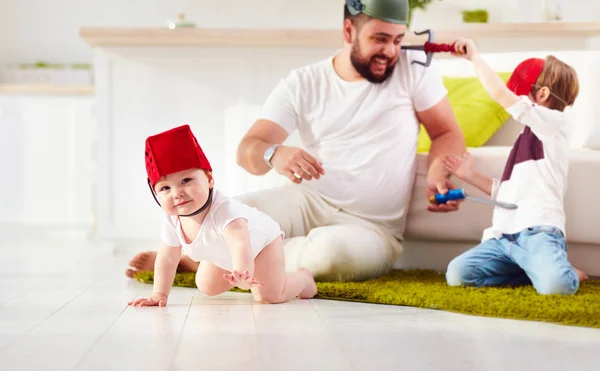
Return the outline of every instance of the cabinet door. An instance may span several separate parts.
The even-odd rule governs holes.
[[[0,168],[2,172],[2,182],[0,182],[0,192],[3,196],[3,204],[0,210],[0,222],[31,225],[92,228],[94,219],[93,214],[93,178],[94,174],[92,164],[93,136],[95,127],[93,115],[93,97],[81,97],[18,95],[0,95]]]

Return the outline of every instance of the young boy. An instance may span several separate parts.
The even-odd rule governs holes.
[[[510,210],[497,207],[494,211],[492,226],[484,231],[481,244],[450,261],[446,275],[447,283],[452,286],[463,285],[480,286],[533,284],[539,294],[573,294],[577,291],[580,281],[586,278],[585,274],[574,269],[568,261],[565,234],[565,215],[563,203],[568,173],[569,126],[563,110],[574,103],[579,91],[578,78],[573,68],[552,56],[548,56],[545,60],[534,58],[526,60],[518,65],[505,86],[501,79],[481,58],[471,40],[461,39],[455,43],[456,53],[472,61],[477,74],[486,92],[509,112],[515,120],[523,124],[524,129],[516,141],[510,154],[501,180],[493,179],[476,171],[468,153],[461,157],[446,157],[445,167],[457,177],[501,201],[517,204],[518,208]]]
[[[150,297],[133,300],[128,304],[136,306],[165,306],[173,281],[182,250],[193,260],[200,262],[196,276],[196,283],[200,291],[208,295],[218,295],[236,286],[243,289],[251,289],[256,301],[268,303],[278,303],[287,301],[296,297],[313,298],[318,291],[311,273],[306,268],[294,273],[286,273],[282,232],[279,225],[266,215],[255,209],[228,198],[215,189],[211,166],[187,124],[147,138],[145,154],[148,183],[155,200],[167,214],[160,233],[163,246],[159,251],[155,263],[154,291]]]

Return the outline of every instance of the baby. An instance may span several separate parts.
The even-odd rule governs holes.
[[[255,209],[228,198],[215,189],[211,166],[187,124],[147,138],[145,154],[148,183],[154,198],[166,214],[161,231],[162,246],[159,251],[155,263],[154,289],[151,296],[130,301],[131,306],[165,306],[182,252],[200,263],[196,275],[196,283],[199,290],[206,295],[218,295],[236,286],[242,289],[250,289],[256,301],[267,303],[280,303],[296,298],[313,298],[317,293],[316,284],[310,271],[304,268],[294,273],[286,273],[283,245],[283,234],[279,225],[266,215]]]
[[[517,204],[519,208],[508,210],[496,207],[493,214],[492,226],[484,231],[482,243],[452,260],[447,269],[446,278],[449,285],[469,285],[473,286],[512,285],[532,284],[539,294],[572,294],[577,291],[580,281],[588,277],[584,273],[573,268],[567,258],[567,247],[565,233],[564,195],[566,190],[569,156],[569,124],[564,113],[565,108],[572,105],[577,97],[579,88],[577,75],[573,68],[551,55],[544,59],[531,58],[518,65],[506,85],[479,55],[472,40],[460,39],[455,44],[457,53],[472,61],[482,85],[490,97],[506,109],[524,128],[514,145],[509,157],[501,180],[491,178],[476,171],[471,158],[467,153],[462,157],[446,157],[445,167],[454,175],[500,201]]]

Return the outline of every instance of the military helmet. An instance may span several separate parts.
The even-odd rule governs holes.
[[[356,15],[360,13],[363,13],[371,17],[384,21],[397,24],[408,24],[409,12],[409,0],[346,0],[346,6],[351,15]]]

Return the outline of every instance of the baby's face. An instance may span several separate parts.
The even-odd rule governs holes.
[[[183,171],[173,173],[159,179],[154,188],[161,206],[166,213],[173,216],[190,214],[198,210],[204,205],[208,198],[210,188],[215,184],[212,175],[208,174],[203,170],[199,169],[190,169]]]

